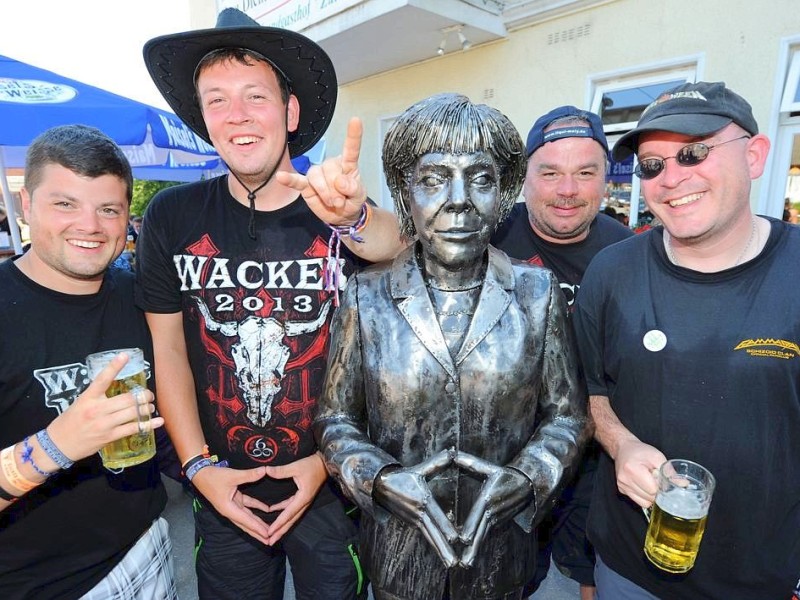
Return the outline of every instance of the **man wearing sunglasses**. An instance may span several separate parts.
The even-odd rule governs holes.
[[[597,553],[596,580],[598,600],[667,598],[671,600],[718,599],[754,600],[791,598],[800,577],[800,352],[800,298],[793,288],[800,275],[800,229],[775,219],[752,214],[750,204],[751,181],[762,174],[771,143],[759,130],[748,103],[721,83],[684,84],[665,93],[645,110],[636,128],[619,139],[611,154],[619,161],[636,152],[640,163],[636,169],[649,210],[665,225],[619,243],[599,253],[584,275],[573,318],[590,392],[590,409],[596,425],[596,437],[605,450],[598,468],[588,524],[588,535]],[[653,471],[670,458],[690,459],[709,468],[718,482],[696,564],[683,576],[662,572],[649,563],[642,552],[647,524],[640,508],[652,506],[657,489]]]

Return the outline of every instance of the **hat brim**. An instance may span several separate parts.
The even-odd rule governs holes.
[[[322,48],[304,36],[288,30],[260,26],[256,27],[228,27],[193,31],[158,37],[148,41],[143,48],[144,60],[149,73],[156,86],[176,115],[204,140],[211,143],[194,88],[194,72],[201,59],[211,51],[224,48],[244,48],[259,53],[273,63],[289,80],[291,92],[298,100],[300,107],[300,121],[296,132],[290,132],[288,146],[292,157],[298,156],[312,147],[324,134],[332,120],[338,93],[338,85],[333,64]]]
[[[717,115],[695,113],[697,114],[679,114],[667,115],[649,120],[642,127],[637,127],[623,135],[615,144],[612,151],[612,158],[616,161],[622,161],[638,151],[639,137],[642,133],[657,131],[662,131],[692,136],[704,136],[718,131],[734,121],[729,117]]]

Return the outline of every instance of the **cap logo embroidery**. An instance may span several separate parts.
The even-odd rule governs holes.
[[[680,91],[682,92],[667,93],[660,96],[648,106],[646,108],[642,113],[642,117],[652,108],[670,100],[683,99],[693,99],[707,102],[707,98],[697,91]]]
[[[585,127],[559,127],[544,133],[543,140],[545,142],[565,137],[594,137],[591,128]]]

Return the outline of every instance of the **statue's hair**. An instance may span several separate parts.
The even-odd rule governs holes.
[[[524,144],[517,130],[507,117],[497,110],[484,104],[473,104],[465,95],[447,93],[432,96],[416,103],[403,112],[391,126],[384,139],[382,157],[387,183],[392,195],[402,234],[414,238],[416,232],[410,213],[410,193],[411,177],[418,159],[425,154],[434,153],[464,154],[478,152],[488,152],[494,159],[500,175],[500,223],[508,215],[517,199],[524,181],[527,163]]]

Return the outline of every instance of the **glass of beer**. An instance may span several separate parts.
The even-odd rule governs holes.
[[[673,573],[683,573],[689,571],[694,565],[705,528],[708,512],[715,486],[715,480],[712,474],[704,467],[692,461],[680,459],[673,459],[664,463],[658,471],[659,489],[655,502],[649,514],[649,525],[645,539],[644,552],[648,559],[660,569]]]
[[[139,464],[152,458],[156,453],[155,436],[149,423],[150,415],[147,403],[137,407],[139,432],[112,442],[99,450],[104,466],[111,469],[118,469]],[[147,384],[144,358],[142,350],[138,347],[100,352],[89,355],[86,360],[90,378],[94,379],[117,354],[125,352],[128,356],[129,360],[106,391],[106,396],[111,397],[128,392],[134,392],[134,397],[139,396],[135,392],[145,390]]]

